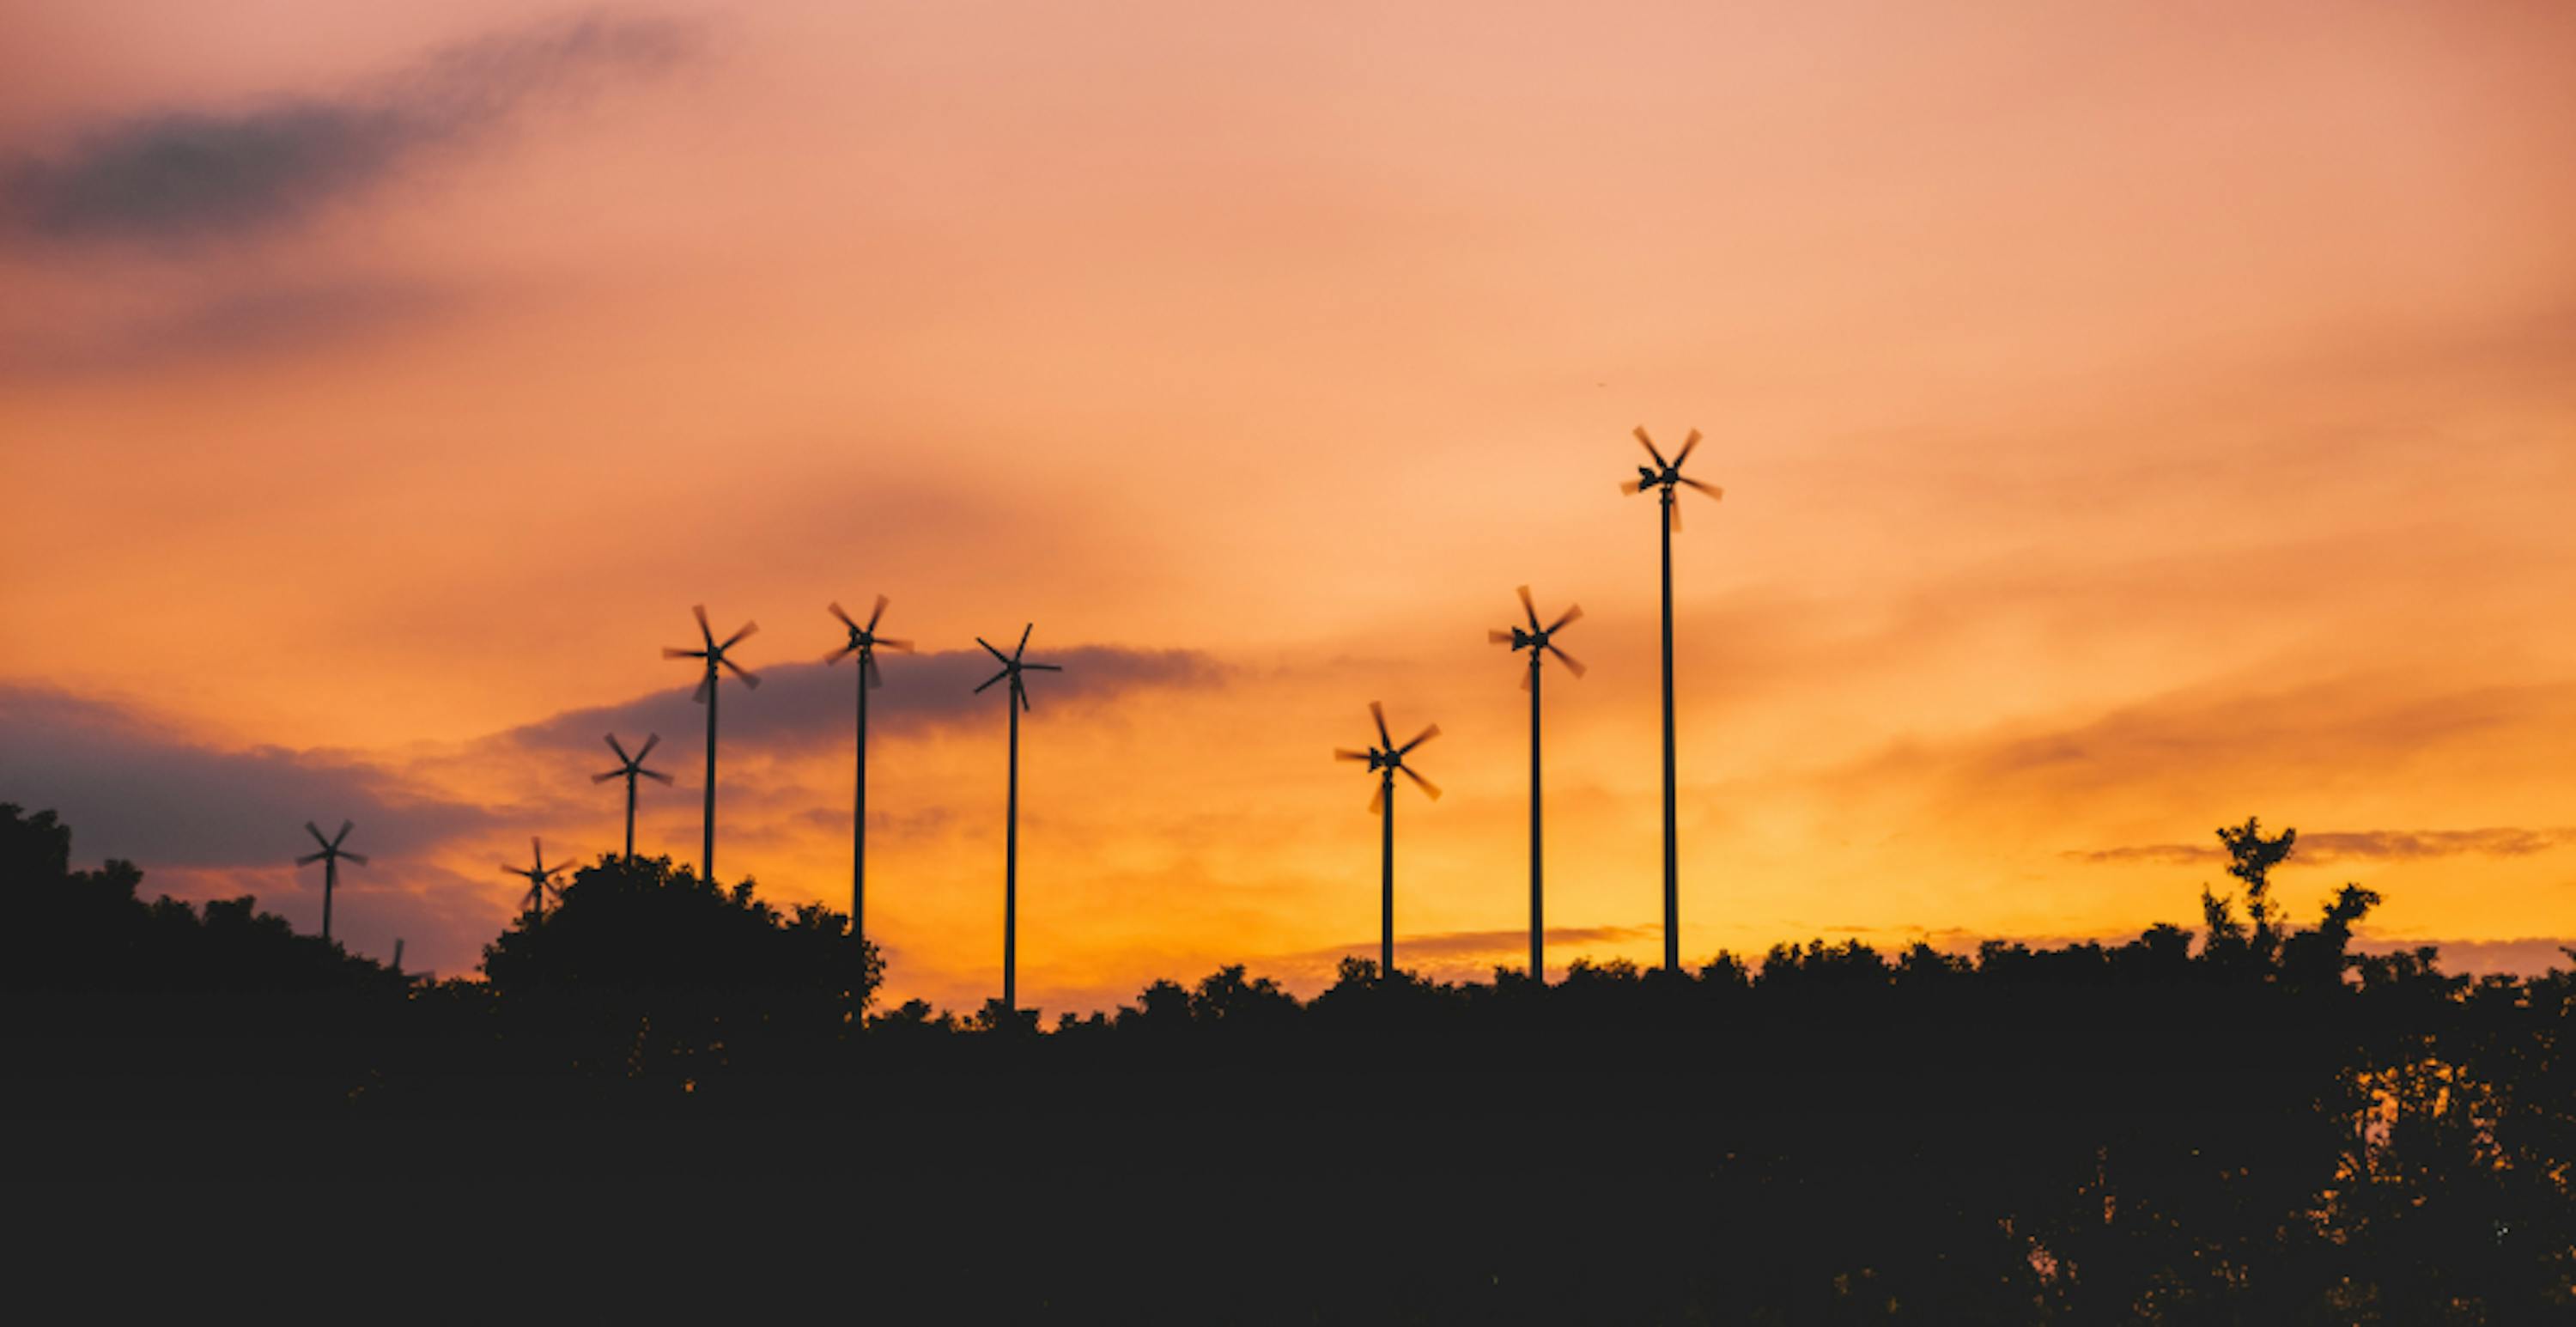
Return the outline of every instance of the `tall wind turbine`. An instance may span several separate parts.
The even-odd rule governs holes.
[[[1681,475],[1681,467],[1702,436],[1694,428],[1673,458],[1667,462],[1641,424],[1633,432],[1655,464],[1638,466],[1638,480],[1622,482],[1621,491],[1632,494],[1654,487],[1660,495],[1662,543],[1662,690],[1663,711],[1664,967],[1669,972],[1679,971],[1678,871],[1675,732],[1673,686],[1673,630],[1671,536],[1681,528],[1681,514],[1676,502],[1676,486],[1689,486],[1717,499],[1723,497],[1723,489]]]
[[[977,694],[1007,679],[1006,708],[1010,714],[1009,779],[1006,831],[1006,907],[1002,1003],[1006,1011],[1015,1011],[1016,931],[1016,838],[1019,731],[1021,713],[1030,707],[1023,680],[1024,671],[1061,671],[1059,666],[1022,661],[1033,624],[1027,625],[1016,649],[1007,656],[979,636],[976,641],[1002,664],[1002,670],[975,689]]]
[[[532,836],[532,866],[528,868],[513,867],[505,863],[500,867],[502,871],[528,880],[530,885],[524,904],[527,910],[538,920],[542,920],[546,897],[551,893],[560,901],[561,893],[552,879],[557,873],[573,869],[574,862],[548,867],[543,863],[541,842]]]
[[[1527,626],[1489,632],[1489,641],[1529,653],[1528,664],[1520,686],[1530,694],[1531,740],[1530,767],[1530,974],[1533,981],[1545,985],[1542,862],[1541,795],[1541,680],[1543,655],[1553,653],[1578,680],[1585,673],[1584,665],[1552,642],[1555,633],[1582,617],[1580,605],[1572,606],[1550,625],[1541,626],[1528,585],[1515,587],[1527,619]]]
[[[707,707],[708,723],[702,878],[711,884],[715,882],[714,868],[717,731],[719,666],[732,669],[747,687],[757,688],[760,677],[740,667],[726,654],[730,648],[758,630],[756,623],[749,622],[720,644],[712,635],[704,605],[696,605],[692,610],[702,634],[703,648],[696,650],[667,647],[662,651],[665,658],[694,658],[704,660],[705,675],[693,698]]]
[[[1441,733],[1437,724],[1430,725],[1410,741],[1399,746],[1392,741],[1380,701],[1369,704],[1380,742],[1362,752],[1339,747],[1332,752],[1337,759],[1366,762],[1367,769],[1380,775],[1380,784],[1369,805],[1369,810],[1382,816],[1382,916],[1381,977],[1394,976],[1394,857],[1393,853],[1394,777],[1400,770],[1435,801],[1442,795],[1439,788],[1402,762],[1408,753]]]
[[[320,850],[295,860],[300,867],[321,860],[325,865],[325,895],[322,919],[321,936],[327,940],[331,935],[332,905],[338,861],[345,859],[362,866],[368,863],[367,857],[341,847],[353,828],[353,822],[345,820],[335,835],[326,838],[313,822],[307,822],[306,828],[320,846]]]
[[[673,781],[671,775],[644,767],[643,762],[659,741],[658,734],[649,734],[643,745],[631,756],[612,734],[603,738],[621,762],[618,769],[594,775],[594,784],[622,777],[626,783],[625,860],[632,861],[634,854],[634,832],[637,804],[636,780],[639,776],[653,779],[669,786]]]
[[[879,647],[906,653],[913,648],[909,641],[876,635],[876,629],[890,601],[880,593],[865,625],[855,622],[836,601],[827,608],[848,630],[846,643],[826,657],[827,666],[855,652],[858,657],[856,688],[856,790],[854,804],[853,874],[850,913],[853,938],[863,940],[864,874],[866,856],[864,846],[867,780],[867,737],[868,691],[882,686],[881,674],[874,655]]]

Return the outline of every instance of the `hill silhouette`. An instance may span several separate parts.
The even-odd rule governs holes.
[[[2239,896],[2202,893],[2202,927],[2155,926],[2125,944],[1987,945],[1971,955],[1815,941],[1674,973],[1578,962],[1561,982],[1433,983],[1356,958],[1309,1001],[1233,965],[1193,982],[1154,981],[1117,1012],[1056,1018],[871,1006],[881,961],[827,908],[780,910],[657,858],[586,865],[543,917],[521,916],[486,950],[485,979],[416,986],[236,904],[143,903],[131,865],[73,873],[64,827],[0,810],[0,907],[8,911],[10,1122],[53,1143],[19,1171],[65,1192],[149,1192],[158,1211],[189,1211],[190,1195],[329,1191],[352,1153],[411,1182],[469,1180],[393,1217],[405,1238],[468,1244],[501,1193],[546,1211],[550,1277],[601,1276],[635,1293],[696,1267],[712,1291],[896,1310],[951,1320],[1314,1322],[2524,1323],[2576,1313],[2576,1067],[2566,1053],[2576,974],[2472,980],[2444,973],[2434,951],[2357,956],[2351,934],[2379,900],[2347,886],[2302,926],[2271,895],[2270,873],[2296,846],[2251,820],[2220,832]],[[724,1213],[774,1255],[752,1267],[694,1261],[691,1213]],[[219,1118],[237,1147],[181,1149],[151,1142]],[[341,1248],[363,1266],[392,1235],[372,1223]]]

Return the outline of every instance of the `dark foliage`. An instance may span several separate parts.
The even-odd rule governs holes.
[[[2246,904],[2204,893],[2204,931],[2157,925],[2126,944],[1986,945],[1973,955],[1814,942],[1678,974],[1580,962],[1553,986],[1504,970],[1490,983],[1439,984],[1355,958],[1311,1001],[1229,966],[1192,985],[1157,980],[1116,1013],[1054,1021],[991,1004],[965,1020],[918,1001],[864,1016],[879,970],[827,910],[782,913],[657,861],[587,867],[543,920],[522,919],[488,950],[488,981],[407,990],[298,1044],[317,1068],[290,1074],[242,1049],[280,1027],[281,1007],[233,1007],[261,1025],[154,1040],[119,1027],[170,1002],[56,998],[29,1017],[76,1021],[132,1057],[172,1057],[161,1069],[53,1062],[58,1079],[151,1074],[149,1121],[230,1105],[237,1120],[327,1121],[367,1130],[414,1175],[463,1174],[536,1186],[561,1277],[613,1264],[636,1286],[672,1286],[678,1212],[719,1211],[782,1248],[757,1274],[762,1291],[954,1321],[2499,1324],[2576,1320],[2576,1069],[2565,1052],[2576,974],[2472,980],[2444,973],[2432,951],[2358,957],[2349,942],[2377,897],[2348,885],[2303,929],[2270,897],[2269,874],[2292,846],[2250,821],[2220,832]],[[76,877],[49,818],[5,820],[9,898],[66,929],[128,926],[132,868]],[[98,1108],[112,1096],[55,1083],[10,1098],[23,1115]],[[246,1099],[207,1089],[216,1060],[279,1085]],[[138,1153],[197,1177],[244,1178],[199,1154]],[[481,1229],[482,1187],[431,1230]]]

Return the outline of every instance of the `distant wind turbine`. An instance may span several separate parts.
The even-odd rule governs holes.
[[[565,863],[549,868],[543,863],[541,842],[532,836],[532,866],[524,869],[502,863],[501,871],[529,880],[530,887],[524,902],[525,909],[536,919],[542,920],[546,897],[551,893],[559,900],[562,894],[552,879],[557,873],[573,869],[574,863]]]
[[[1020,715],[1030,707],[1023,680],[1024,671],[1061,671],[1059,666],[1022,661],[1033,623],[1025,627],[1016,649],[1007,656],[979,636],[976,641],[1002,664],[1002,670],[975,689],[977,694],[1007,679],[1006,708],[1009,714],[1009,786],[1006,818],[1006,906],[1002,1005],[1006,1011],[1016,1011],[1016,828],[1018,797]]]
[[[1527,618],[1527,626],[1489,632],[1489,641],[1520,651],[1526,650],[1530,658],[1520,686],[1530,694],[1531,728],[1530,787],[1530,977],[1541,985],[1545,984],[1541,794],[1541,679],[1543,656],[1552,652],[1577,679],[1583,675],[1585,666],[1553,643],[1555,633],[1582,617],[1582,608],[1573,605],[1552,624],[1541,626],[1528,585],[1515,588]]]
[[[1621,491],[1632,494],[1651,488],[1658,489],[1663,514],[1658,523],[1662,533],[1662,676],[1663,728],[1664,927],[1664,969],[1679,972],[1678,869],[1674,697],[1671,535],[1681,528],[1681,514],[1676,502],[1676,487],[1686,485],[1719,500],[1724,490],[1681,475],[1681,467],[1702,437],[1694,428],[1672,459],[1665,460],[1642,425],[1633,431],[1655,464],[1638,467],[1638,480],[1622,482]]]
[[[634,856],[634,833],[637,804],[636,780],[639,776],[656,780],[668,786],[674,780],[669,774],[644,767],[643,762],[659,741],[658,734],[649,734],[642,746],[630,756],[613,734],[603,738],[621,762],[618,769],[594,775],[594,783],[603,783],[611,779],[623,778],[626,786],[625,844],[624,858],[630,862]]]
[[[884,685],[874,654],[878,647],[906,653],[913,648],[909,641],[876,635],[876,629],[890,601],[880,593],[864,626],[852,619],[836,601],[827,608],[848,630],[846,643],[826,657],[827,666],[855,652],[858,657],[856,685],[856,787],[853,818],[854,836],[850,918],[853,938],[863,940],[866,800],[868,692]]]
[[[362,866],[368,863],[367,857],[341,847],[354,827],[353,822],[344,820],[338,832],[326,839],[315,823],[308,821],[306,827],[321,849],[295,860],[300,867],[321,860],[325,865],[325,894],[322,919],[321,935],[326,940],[331,937],[332,907],[338,861],[345,859]]]
[[[1379,786],[1368,807],[1382,818],[1382,917],[1381,976],[1391,978],[1394,974],[1394,857],[1393,853],[1394,777],[1400,770],[1435,801],[1442,795],[1439,788],[1403,762],[1406,755],[1441,732],[1436,724],[1429,726],[1409,742],[1399,746],[1392,741],[1381,703],[1372,701],[1370,707],[1380,744],[1361,751],[1337,747],[1332,754],[1338,759],[1366,762],[1367,769],[1380,775]]]
[[[714,871],[717,735],[719,666],[732,669],[747,687],[758,688],[760,678],[731,660],[726,651],[758,630],[756,623],[749,622],[720,644],[713,638],[705,606],[697,604],[692,610],[702,634],[703,648],[694,650],[666,646],[663,657],[704,659],[705,675],[693,698],[706,706],[708,721],[702,878],[712,884],[716,879]]]

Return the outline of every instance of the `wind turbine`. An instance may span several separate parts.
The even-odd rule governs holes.
[[[643,762],[659,741],[658,734],[650,734],[643,745],[631,756],[612,734],[603,738],[621,762],[619,769],[593,775],[595,784],[622,777],[626,784],[625,859],[631,861],[634,855],[634,831],[637,803],[636,778],[640,776],[654,779],[666,785],[673,783],[672,775],[643,767]]]
[[[1672,651],[1673,637],[1671,535],[1681,528],[1681,514],[1676,502],[1676,487],[1686,485],[1719,500],[1724,490],[1680,474],[1681,467],[1702,437],[1694,428],[1673,458],[1667,462],[1641,424],[1633,432],[1655,464],[1638,467],[1638,480],[1622,482],[1621,490],[1632,495],[1651,487],[1658,490],[1663,514],[1658,523],[1662,533],[1662,676],[1663,728],[1664,968],[1669,972],[1679,971],[1678,873],[1675,736]]]
[[[543,864],[541,842],[532,836],[533,865],[529,868],[519,868],[502,863],[501,871],[529,880],[530,886],[525,902],[526,907],[537,919],[542,920],[546,895],[552,892],[560,901],[561,893],[552,879],[558,873],[573,869],[575,863],[565,863],[550,868]]]
[[[1543,655],[1553,653],[1578,680],[1586,671],[1582,664],[1553,643],[1553,634],[1582,617],[1580,605],[1572,606],[1554,622],[1542,628],[1528,585],[1515,587],[1527,619],[1527,627],[1489,631],[1489,641],[1529,653],[1528,665],[1520,686],[1530,693],[1531,728],[1530,795],[1530,974],[1534,981],[1544,986],[1541,800],[1541,679]]]
[[[863,940],[863,929],[868,691],[882,686],[882,678],[874,655],[878,647],[909,653],[911,642],[874,634],[890,600],[880,593],[864,626],[853,620],[836,601],[827,608],[848,630],[846,643],[826,657],[827,666],[855,652],[858,657],[856,688],[856,787],[853,822],[854,834],[851,922],[853,938]]]
[[[737,664],[726,654],[730,648],[758,630],[756,622],[749,622],[720,644],[714,639],[703,604],[692,608],[705,646],[697,651],[665,646],[664,658],[695,658],[705,660],[705,675],[693,698],[707,707],[708,723],[702,878],[711,884],[715,882],[714,867],[717,735],[719,666],[732,669],[747,687],[757,688],[760,677]]]
[[[975,689],[978,694],[1007,678],[1006,708],[1010,714],[1009,777],[1006,830],[1006,907],[1002,1003],[1006,1011],[1015,1011],[1016,929],[1016,823],[1017,819],[1020,715],[1030,707],[1023,681],[1023,671],[1061,671],[1060,666],[1023,662],[1023,656],[1034,623],[1026,625],[1018,646],[1007,656],[979,636],[975,640],[1002,664],[1002,670]]]
[[[1394,925],[1393,791],[1395,774],[1401,771],[1435,801],[1442,795],[1439,788],[1402,762],[1406,754],[1441,733],[1437,724],[1431,725],[1410,741],[1398,747],[1391,738],[1380,701],[1369,704],[1380,742],[1364,751],[1336,748],[1333,754],[1338,759],[1366,762],[1367,769],[1380,775],[1380,785],[1368,808],[1382,817],[1382,919],[1381,976],[1394,976]]]
[[[325,891],[321,935],[327,940],[331,935],[332,904],[338,862],[344,858],[358,865],[366,865],[368,860],[365,856],[345,849],[341,846],[353,828],[353,822],[345,820],[338,832],[327,839],[313,822],[308,821],[306,827],[321,849],[295,860],[300,867],[321,860],[325,865]]]

